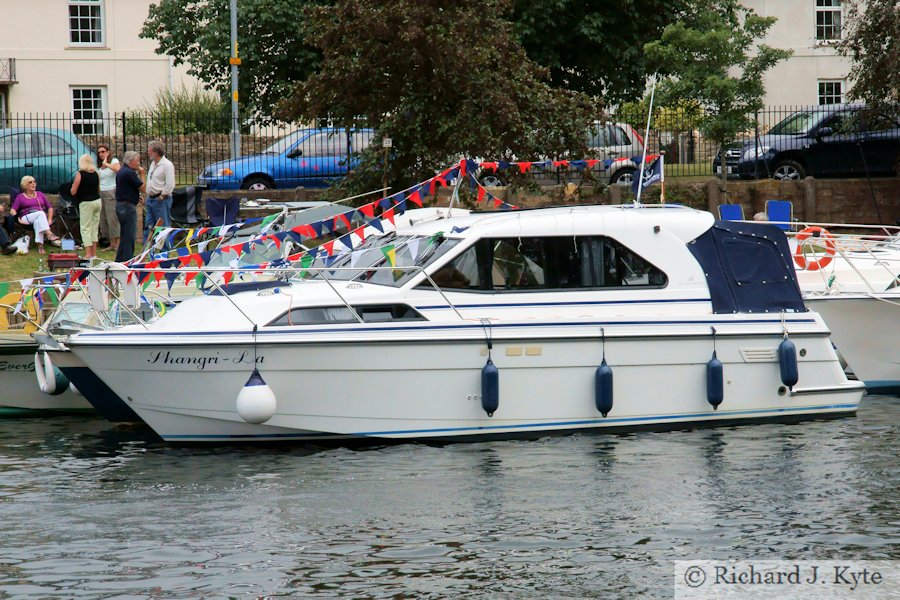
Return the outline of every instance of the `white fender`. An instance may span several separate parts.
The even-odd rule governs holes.
[[[96,272],[91,272],[88,277],[87,284],[87,293],[92,309],[98,312],[104,312],[108,309],[109,295],[104,283]]]
[[[137,283],[139,276],[137,273],[132,273],[126,265],[119,263],[109,263],[108,268],[112,279],[119,285],[120,291],[120,299],[128,308],[135,309],[140,306],[140,296]]]
[[[43,393],[50,395],[58,395],[64,393],[69,387],[69,382],[62,373],[55,368],[49,355],[36,352],[34,357],[35,367],[35,373],[39,387]]]

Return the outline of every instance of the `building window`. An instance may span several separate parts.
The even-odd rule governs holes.
[[[72,88],[72,100],[73,104],[72,123],[73,133],[91,135],[104,133],[104,100],[105,92],[104,88],[82,88]]]
[[[105,42],[103,32],[103,0],[69,0],[69,20],[70,42],[73,45],[102,46]]]
[[[823,105],[838,104],[843,102],[843,88],[842,81],[839,80],[835,81],[818,81],[818,104]]]
[[[842,14],[841,0],[816,0],[816,40],[822,42],[836,41],[841,39]]]

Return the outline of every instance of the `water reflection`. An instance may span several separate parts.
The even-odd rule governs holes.
[[[584,434],[535,440],[437,446],[406,444],[369,448],[275,447],[199,448],[167,446],[146,429],[118,427],[99,420],[72,417],[0,421],[0,517],[4,524],[4,551],[0,565],[0,597],[151,597],[283,595],[337,597],[446,596],[671,597],[671,560],[695,558],[900,558],[897,455],[900,401],[868,397],[857,419],[612,436]]]

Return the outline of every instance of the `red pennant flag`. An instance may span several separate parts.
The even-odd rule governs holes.
[[[345,214],[341,214],[336,216],[335,219],[335,225],[337,225],[339,219],[344,225],[345,225],[347,229],[350,229],[351,225],[350,221],[348,218],[346,212]]]
[[[418,190],[417,190],[406,199],[416,204],[417,206],[422,207],[423,203],[421,196]]]
[[[375,203],[370,203],[362,206],[358,208],[359,212],[366,216],[370,218],[374,218]]]
[[[530,170],[533,163],[534,162],[523,162],[525,161],[516,163],[519,167],[520,173],[524,174],[529,170]]]
[[[276,236],[272,236],[272,239],[277,249],[280,249],[281,247],[281,240]]]
[[[496,171],[498,167],[498,163],[496,162],[481,162],[480,167],[484,170],[489,170]]]
[[[288,256],[286,260],[290,261],[288,262],[293,262],[299,260],[304,253],[305,252],[299,252]]]
[[[362,242],[366,239],[365,232],[365,225],[364,225],[355,229],[353,232],[355,234],[359,237]]]
[[[430,195],[435,195],[438,179],[437,177],[436,177],[429,180],[429,184],[428,193]]]
[[[482,188],[479,184],[477,198],[477,203],[480,203],[484,201],[485,196],[487,192],[483,186]]]
[[[186,273],[185,276],[184,281],[185,285],[189,284],[199,273],[197,272],[189,272],[191,273]]]
[[[233,272],[229,271],[228,271],[224,273],[223,279],[226,286],[231,280],[233,276]]]
[[[568,167],[570,161],[566,160],[560,160],[558,161],[553,161],[553,166],[556,168],[560,168],[558,167],[562,166]]]
[[[315,238],[316,236],[315,230],[308,224],[304,224],[293,228],[292,231],[308,238]]]
[[[592,168],[600,162],[600,160],[598,159],[588,159],[586,162],[588,168]]]
[[[130,283],[131,283],[134,277],[134,271],[129,271],[127,278],[127,282]]]
[[[460,170],[460,177],[464,177],[466,174],[466,167],[467,163],[466,159],[461,159],[458,166],[459,166]]]
[[[330,256],[332,256],[334,251],[334,244],[335,240],[331,240],[331,241],[325,243],[321,246],[326,250],[326,253]]]
[[[191,254],[187,256],[179,257],[178,259],[181,267],[187,266],[190,263],[191,259]]]
[[[392,224],[396,225],[394,220],[395,216],[394,212],[394,208],[393,207],[383,212],[382,217],[384,219],[389,220]]]
[[[493,197],[494,205],[495,207],[499,207],[504,203],[500,199],[495,197],[494,199]]]
[[[198,268],[204,266],[202,257],[201,257],[199,253],[195,254],[190,255],[190,257],[196,264]]]

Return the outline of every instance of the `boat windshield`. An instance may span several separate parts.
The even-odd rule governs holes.
[[[832,112],[820,110],[810,110],[797,112],[792,114],[775,125],[768,133],[771,135],[796,135],[805,134],[830,113]]]
[[[328,269],[322,272],[327,279],[363,281],[376,284],[400,287],[422,271],[417,267],[425,268],[458,244],[459,240],[445,238],[441,232],[430,236],[401,236],[391,235],[368,238],[362,245],[330,264]],[[327,265],[319,259],[311,266],[323,268]]]

